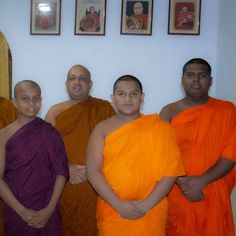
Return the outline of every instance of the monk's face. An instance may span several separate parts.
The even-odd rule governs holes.
[[[143,101],[144,95],[141,91],[138,84],[134,81],[122,81],[117,83],[115,91],[112,97],[113,102],[114,102],[117,109],[118,113],[127,116],[134,116],[140,113],[140,107]]]
[[[143,12],[143,6],[141,2],[136,2],[133,7],[134,13],[136,15],[141,15]]]
[[[67,80],[66,83],[67,90],[71,99],[81,101],[87,99],[89,95],[90,90],[92,86],[92,82],[87,71],[84,68],[77,66],[73,67],[72,67],[68,74]]]
[[[24,117],[30,119],[35,118],[39,111],[41,106],[41,94],[40,90],[36,87],[26,83],[24,83],[17,89],[15,99],[14,97],[13,102],[15,106],[18,110],[19,115],[22,117]]]
[[[212,84],[212,78],[210,74],[206,65],[202,64],[191,64],[189,65],[188,65],[184,74],[182,78],[182,85],[187,96],[194,98],[199,98],[208,96],[209,89]]]

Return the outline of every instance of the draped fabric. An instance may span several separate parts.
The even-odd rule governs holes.
[[[1,97],[0,98],[0,129],[8,125],[14,121],[16,119],[17,115],[17,111],[12,102],[5,98]],[[0,235],[3,235],[3,214],[2,203],[3,205],[1,198],[0,201]]]
[[[233,104],[229,102],[211,98],[206,104],[193,108],[185,110],[174,118],[171,123],[176,132],[178,142],[184,164],[185,170],[187,175],[200,175],[207,171],[212,166],[222,157],[235,161],[236,159],[236,110]],[[230,198],[231,191],[235,185],[236,181],[236,171],[234,168],[227,176],[216,181],[208,185],[204,190],[205,199],[201,202],[193,203],[186,200],[175,185],[169,196],[169,209],[168,232],[168,236],[190,236],[208,236],[212,235],[223,236],[234,236],[234,229],[231,209]]]
[[[179,150],[175,142],[175,137],[170,125],[165,122],[160,120],[158,115],[142,115],[141,117],[121,127],[110,134],[105,138],[104,153],[104,157],[102,170],[105,177],[109,184],[117,195],[124,200],[142,200],[150,193],[158,181],[165,176],[176,176],[184,174],[182,164],[180,161],[180,155]],[[130,220],[121,218],[118,212],[103,200],[99,197],[97,208],[97,216],[99,232],[100,236],[159,236],[165,236],[165,225],[167,214],[167,202],[165,198],[140,219],[134,220]]]
[[[115,112],[109,102],[97,98],[89,97],[88,99],[79,103],[59,114],[56,118],[56,124],[55,126],[61,135],[65,144],[68,161],[72,164],[79,164],[84,165],[86,162],[86,155],[88,139],[90,134],[97,123],[114,115]],[[74,185],[67,183],[61,199],[63,226],[63,235],[73,236],[93,236],[97,235],[96,218],[96,206],[97,196],[88,182]]]
[[[2,96],[7,98],[11,98],[11,56],[8,44],[6,39],[2,33],[1,31],[0,33],[0,96]]]
[[[19,129],[6,143],[6,164],[5,168],[4,179],[16,198],[27,208],[39,210],[47,206],[51,198],[55,182],[56,175],[61,175],[68,178],[68,166],[65,152],[64,145],[59,135],[53,127],[39,118],[37,118]],[[59,209],[58,205],[54,212],[46,225],[43,229],[35,229],[27,225],[17,213],[6,204],[4,202],[4,235],[9,236],[49,235],[60,235],[61,221]]]

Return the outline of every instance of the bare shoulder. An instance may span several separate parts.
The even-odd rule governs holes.
[[[103,137],[104,138],[115,130],[119,128],[121,125],[121,124],[117,119],[117,115],[116,115],[114,116],[113,116],[105,120],[104,120],[97,124],[94,130],[94,132],[96,132],[100,133]]]
[[[99,133],[105,138],[110,132],[114,129],[116,121],[115,116],[112,117],[102,121],[97,124],[94,130],[94,132]]]
[[[159,114],[162,119],[168,122],[170,122],[179,112],[181,108],[182,100],[179,100],[173,103],[171,103],[167,105],[162,108]]]
[[[14,122],[5,127],[1,129],[0,130],[0,140],[1,146],[5,146],[7,142],[11,137],[20,127],[18,126],[16,121],[14,121]]]
[[[71,100],[69,100],[56,104],[51,107],[50,108],[47,113],[45,117],[45,120],[53,125],[55,125],[55,118],[62,112],[71,106],[70,101]]]
[[[48,113],[57,113],[61,112],[65,109],[70,106],[70,101],[68,100],[54,105],[51,107],[50,108],[48,111]]]

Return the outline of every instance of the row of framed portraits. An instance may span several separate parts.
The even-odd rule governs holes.
[[[169,0],[168,32],[168,34],[193,35],[200,35],[200,24],[201,0]],[[143,0],[139,1],[135,0],[121,0],[122,7],[121,16],[121,21],[120,34],[129,35],[152,35],[153,5],[154,0]],[[105,35],[106,15],[106,0],[76,0],[75,13],[75,18],[74,35]],[[61,19],[61,0],[31,0],[31,11],[30,34],[33,35],[60,35]]]

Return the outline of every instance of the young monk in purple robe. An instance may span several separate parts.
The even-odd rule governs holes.
[[[18,111],[18,117],[16,121],[4,128],[0,130],[0,195],[4,202],[4,235],[9,236],[30,236],[36,235],[55,236],[60,235],[61,222],[58,202],[64,187],[65,182],[68,178],[68,165],[64,148],[64,144],[56,130],[52,126],[36,116],[39,111],[41,103],[41,91],[39,85],[33,81],[26,80],[20,82],[15,86],[13,102]]]

